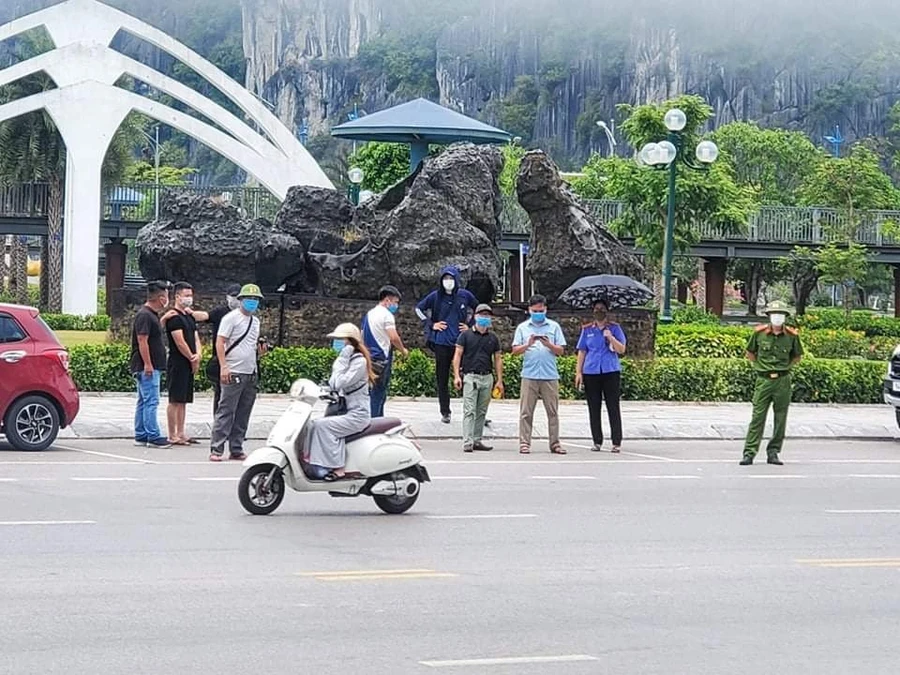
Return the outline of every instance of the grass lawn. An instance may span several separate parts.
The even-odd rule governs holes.
[[[107,340],[107,333],[103,331],[54,331],[57,337],[63,345],[67,348],[84,345],[96,345],[105,344]]]

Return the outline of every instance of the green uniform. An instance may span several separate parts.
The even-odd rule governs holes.
[[[747,351],[756,356],[754,367],[756,378],[752,417],[745,443],[744,458],[753,458],[757,454],[762,438],[769,407],[773,407],[774,417],[774,429],[772,438],[767,447],[767,454],[770,458],[775,457],[781,452],[786,429],[787,414],[791,399],[792,391],[790,370],[792,362],[804,354],[799,336],[791,329],[786,329],[779,334],[774,333],[770,325],[753,333],[749,341]]]

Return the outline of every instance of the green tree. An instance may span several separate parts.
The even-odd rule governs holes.
[[[816,251],[809,247],[796,246],[789,255],[781,258],[777,262],[780,272],[790,280],[796,314],[801,315],[805,314],[811,293],[816,288],[819,278],[819,271],[816,258]]]
[[[514,89],[498,104],[498,122],[501,127],[513,135],[521,137],[527,144],[533,137],[540,95],[534,76],[522,76],[516,77]]]
[[[833,285],[842,287],[844,308],[848,316],[852,310],[856,293],[854,289],[858,281],[864,278],[869,264],[866,247],[852,241],[844,244],[832,242],[817,251],[815,255],[816,267],[820,274],[821,281]]]
[[[757,201],[762,204],[783,205],[791,206],[797,204],[800,188],[825,158],[824,153],[814,145],[806,135],[800,132],[772,129],[762,129],[755,124],[743,122],[734,122],[718,128],[711,136],[722,152],[720,160],[728,161],[734,170],[735,179],[739,185],[751,188]]]
[[[595,153],[581,172],[585,175],[573,182],[573,187],[582,197],[614,199],[625,203],[623,215],[610,224],[610,229],[617,234],[635,236],[638,246],[644,249],[651,264],[658,265],[662,258],[664,248],[668,185],[666,172],[639,166],[635,161],[619,157],[603,158]],[[682,169],[677,176],[676,190],[675,249],[683,252],[699,241],[698,225],[704,223],[718,227],[724,233],[735,231],[745,226],[754,205],[752,190],[738,185],[729,162],[716,162],[706,171]],[[694,148],[701,139],[700,130],[712,114],[712,110],[701,97],[683,96],[659,105],[620,106],[620,110],[629,116],[621,127],[632,147],[641,148],[645,143],[663,140],[667,133],[663,120],[666,110],[677,107],[686,113],[688,121],[683,134],[685,148]]]
[[[503,168],[499,177],[499,183],[501,192],[505,195],[512,196],[516,194],[516,185],[519,168],[527,149],[516,143],[510,143],[502,147],[502,151],[504,162]]]
[[[409,146],[405,144],[393,143],[370,142],[363,145],[349,157],[348,166],[361,168],[364,173],[362,188],[376,192],[382,192],[406,177],[409,173],[410,153]]]
[[[152,184],[156,182],[156,174],[155,165],[145,161],[136,161],[127,167],[123,177],[125,183]],[[160,165],[159,184],[167,186],[182,186],[187,185],[189,177],[198,171],[192,168],[181,168],[165,165]]]
[[[763,284],[772,284],[785,278],[785,272],[782,266],[775,261],[750,259],[734,259],[729,262],[729,276],[739,281],[743,288],[748,308],[748,314],[756,315],[759,302],[759,297]]]

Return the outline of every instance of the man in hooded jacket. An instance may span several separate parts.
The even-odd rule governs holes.
[[[416,306],[416,313],[423,322],[427,346],[435,353],[436,379],[442,422],[449,424],[451,417],[449,384],[451,368],[457,341],[461,332],[467,330],[471,324],[478,301],[471,292],[461,287],[459,268],[449,265],[441,270],[438,289],[425,296]]]

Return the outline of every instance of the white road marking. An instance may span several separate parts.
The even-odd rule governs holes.
[[[421,665],[434,668],[492,666],[524,665],[531,664],[564,663],[598,661],[599,659],[590,655],[574,654],[570,655],[512,657],[457,660],[427,661],[420,661]]]
[[[0,483],[10,483],[17,482],[20,480],[16,478],[0,478]]]
[[[425,516],[426,519],[451,520],[474,519],[513,519],[538,518],[538,514],[474,514],[472,515],[437,515]]]
[[[548,476],[544,475],[538,475],[536,476],[531,476],[531,479],[536,480],[595,480],[598,478],[594,476],[578,475],[552,475]]]
[[[844,510],[835,510],[826,510],[825,513],[830,514],[900,514],[900,509],[876,509]]]
[[[60,449],[75,452],[96,456],[104,457],[121,460],[129,462],[144,464],[158,464],[159,462],[110,453],[101,452],[97,451],[93,451],[57,445],[56,447]]]
[[[141,479],[126,477],[72,477],[68,480],[80,482],[137,482]]]
[[[66,521],[60,520],[58,521],[0,521],[0,526],[51,526],[74,525],[95,525],[97,521],[81,520]]]

